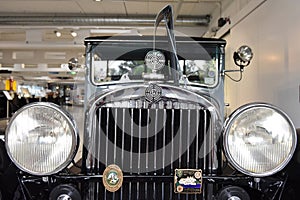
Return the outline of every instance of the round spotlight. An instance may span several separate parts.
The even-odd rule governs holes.
[[[235,53],[234,51],[233,57],[235,64],[241,68],[241,69],[249,65],[251,60],[252,60],[253,56],[253,52],[252,52],[251,48],[245,45],[243,46],[241,46]]]
[[[247,62],[251,61],[251,60],[253,57],[253,53],[250,47],[245,45],[243,46],[242,46],[236,51],[239,57],[242,61]]]

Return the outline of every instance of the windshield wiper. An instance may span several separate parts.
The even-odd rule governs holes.
[[[174,23],[173,14],[173,10],[171,5],[168,5],[162,9],[157,15],[155,21],[154,43],[154,50],[155,48],[155,41],[156,31],[158,26],[163,19],[165,21],[168,38],[169,45],[170,59],[170,65],[173,70],[173,72],[172,72],[175,85],[179,85],[179,77],[178,73],[179,67],[179,63],[176,50],[176,45],[175,38],[173,30],[174,30]]]

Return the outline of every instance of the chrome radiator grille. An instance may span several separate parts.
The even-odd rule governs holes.
[[[135,108],[117,108],[105,106],[97,109],[92,119],[91,134],[89,140],[86,165],[88,173],[97,174],[102,174],[107,165],[116,164],[122,169],[124,177],[124,182],[120,190],[114,193],[106,191],[101,181],[97,182],[89,183],[87,189],[87,196],[83,199],[201,199],[203,195],[179,195],[174,193],[173,179],[172,177],[175,169],[179,168],[186,169],[202,169],[204,175],[211,173],[214,157],[212,149],[215,144],[212,139],[212,124],[210,112],[206,109],[199,106],[193,109],[187,108],[183,109]]]

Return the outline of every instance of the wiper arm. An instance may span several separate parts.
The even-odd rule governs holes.
[[[177,85],[179,85],[179,79],[178,75],[179,63],[177,55],[175,38],[173,30],[174,30],[174,23],[173,14],[173,10],[171,5],[168,5],[165,7],[157,14],[155,22],[155,32],[154,36],[155,38],[157,28],[159,24],[162,20],[165,20],[166,27],[168,38],[169,43],[170,47],[169,46],[170,56],[170,65],[173,70],[175,70],[171,73],[173,73],[174,83]],[[155,39],[154,42],[155,44]],[[155,45],[154,48],[155,50]]]

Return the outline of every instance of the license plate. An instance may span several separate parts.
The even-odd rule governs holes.
[[[194,194],[198,194],[202,192],[202,170],[198,169],[175,169],[174,178],[174,191],[175,193]]]

